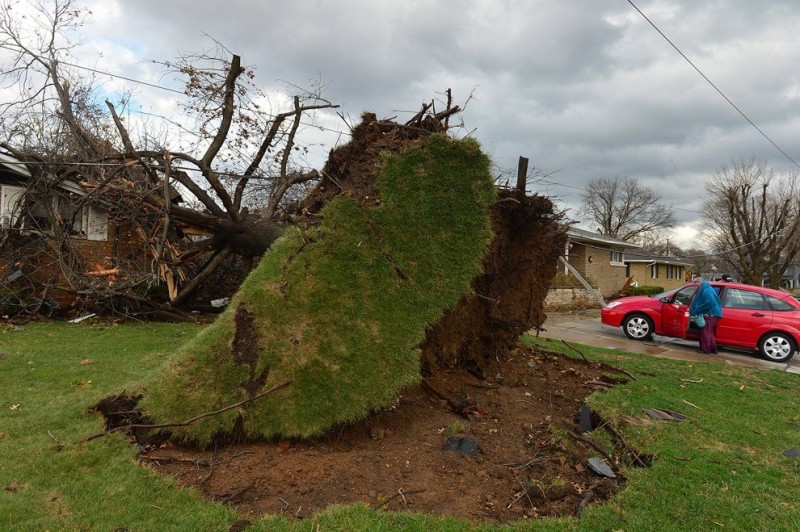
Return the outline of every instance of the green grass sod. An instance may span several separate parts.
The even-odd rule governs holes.
[[[580,349],[588,358],[629,370],[637,379],[589,397],[589,402],[605,419],[615,421],[632,447],[655,458],[652,469],[623,468],[629,483],[610,502],[586,507],[580,518],[523,522],[511,526],[471,525],[460,520],[412,514],[375,512],[361,505],[335,506],[300,524],[269,516],[255,521],[250,530],[363,530],[800,530],[800,460],[784,457],[784,450],[800,446],[800,409],[797,404],[798,375],[718,364],[675,361],[580,345]],[[197,492],[178,488],[172,480],[158,476],[135,463],[136,449],[119,434],[83,443],[76,442],[103,429],[102,418],[85,412],[87,406],[112,393],[141,386],[141,382],[158,375],[170,352],[190,338],[201,336],[209,327],[170,324],[80,325],[37,322],[16,333],[9,327],[0,327],[0,530],[116,530],[226,530],[241,518],[234,510],[201,499]],[[668,408],[685,414],[687,419],[679,423],[653,421],[641,412],[641,408]],[[561,342],[527,338],[549,350],[576,356]],[[57,452],[56,439],[64,446]]]
[[[162,366],[168,352],[196,335],[199,327],[188,325],[142,324],[88,326],[59,323],[34,323],[16,332],[14,328],[0,326],[0,493],[0,530],[112,530],[116,528],[135,530],[192,529],[194,523],[201,522],[219,531],[235,520],[235,513],[223,506],[203,502],[193,491],[177,489],[173,482],[157,476],[135,462],[136,449],[121,436],[103,438],[84,444],[75,444],[78,440],[103,430],[103,418],[98,415],[85,413],[87,408],[102,398],[136,384]]]
[[[607,393],[594,393],[587,402],[623,430],[627,441],[639,451],[655,458],[651,469],[627,468],[628,483],[624,491],[607,504],[587,508],[580,522],[583,529],[669,530],[800,530],[800,459],[790,459],[783,455],[785,450],[800,446],[800,375],[721,364],[677,361],[580,345],[580,349],[589,359],[626,369],[637,378]],[[653,420],[642,412],[642,408],[666,408],[688,416],[679,423]],[[559,341],[527,338],[550,351],[557,351],[575,357],[575,353]]]

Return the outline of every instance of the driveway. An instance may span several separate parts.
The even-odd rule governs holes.
[[[782,363],[769,362],[747,352],[724,349],[716,355],[697,353],[698,346],[697,342],[654,335],[651,341],[636,341],[628,339],[621,329],[603,325],[600,321],[598,309],[593,311],[569,312],[562,313],[549,312],[540,336],[611,349],[616,349],[659,357],[690,361],[721,362],[765,369],[779,370],[800,374],[800,354],[796,354],[790,361]]]

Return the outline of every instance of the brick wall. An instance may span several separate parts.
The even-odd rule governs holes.
[[[105,241],[93,241],[77,238],[73,238],[70,242],[73,247],[83,259],[87,261],[91,269],[107,269],[113,266],[114,245],[113,238]]]
[[[598,303],[590,293],[586,289],[580,288],[554,288],[549,290],[544,303],[545,309],[557,309],[566,307],[573,308],[594,308],[599,307]]]
[[[627,280],[626,271],[626,266],[622,264],[611,263],[610,256],[610,251],[598,251],[597,255],[593,255],[593,262],[587,264],[587,275],[591,278],[596,289],[604,296],[609,296],[621,290]]]
[[[113,224],[109,224],[107,240],[89,240],[83,237],[69,237],[69,243],[79,259],[78,267],[89,271],[99,269],[107,269],[118,266],[125,271],[147,271],[151,266],[151,255],[147,253],[140,238],[130,229],[117,228]],[[57,285],[70,286],[65,281],[57,250],[52,241],[40,235],[29,234],[22,235],[19,243],[22,247],[16,246],[0,258],[0,275],[9,275],[17,269],[21,269],[33,282],[48,285],[55,280]],[[53,290],[47,296],[59,301],[63,305],[71,304],[74,294]]]
[[[619,291],[627,280],[625,264],[611,263],[611,250],[594,247],[589,247],[575,242],[569,252],[569,263],[603,296],[609,296]]]

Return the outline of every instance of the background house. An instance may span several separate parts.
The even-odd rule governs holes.
[[[83,201],[89,192],[77,182],[65,180],[46,185],[46,190],[29,193],[27,189],[33,185],[33,175],[25,163],[5,153],[0,153],[0,307],[9,295],[32,289],[33,296],[54,300],[62,304],[74,300],[74,294],[62,289],[71,286],[65,277],[69,271],[83,272],[114,267],[115,256],[122,248],[107,213],[98,206]],[[66,240],[74,253],[65,255],[63,251]],[[32,287],[50,287],[43,292]]]
[[[639,286],[658,286],[666,290],[679,287],[684,284],[687,279],[687,273],[692,264],[674,257],[668,257],[642,251],[630,251],[625,254],[626,276]]]
[[[25,191],[32,176],[25,164],[13,157],[0,152],[0,229],[14,229],[32,231],[44,231],[53,229],[56,223],[63,226],[67,223],[70,237],[99,242],[108,241],[108,216],[104,211],[88,204],[80,206],[81,200],[88,193],[82,186],[71,181],[58,182],[49,196],[50,205],[46,205],[40,200],[26,200]],[[25,219],[17,223],[25,211]]]
[[[604,296],[609,296],[619,291],[624,285],[628,278],[627,271],[627,265],[625,261],[626,249],[637,249],[641,247],[635,244],[597,233],[571,227],[567,232],[567,241],[564,258],[575,271],[586,279],[592,287]]]

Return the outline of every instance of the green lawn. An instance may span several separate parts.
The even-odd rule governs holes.
[[[226,530],[241,517],[229,508],[202,500],[195,491],[178,489],[173,482],[136,465],[135,450],[118,434],[81,444],[74,442],[102,430],[102,418],[85,412],[87,407],[106,395],[133,388],[155,375],[171,352],[201,331],[199,326],[166,324],[78,325],[39,322],[20,329],[0,325],[0,530],[115,530]],[[783,456],[786,450],[800,447],[800,376],[724,365],[678,362],[579,345],[584,355],[628,370],[637,379],[590,397],[591,406],[622,429],[629,444],[655,458],[652,469],[626,469],[627,487],[607,504],[587,506],[580,518],[522,523],[516,529],[575,530],[800,530],[800,459]],[[361,506],[332,508],[312,520],[295,523],[268,517],[254,524],[252,530],[431,530],[461,530],[469,527],[462,521],[405,514],[378,513]],[[688,416],[682,423],[655,422],[641,413],[642,407],[670,408]],[[570,351],[563,343],[540,339],[536,342],[553,351]]]

